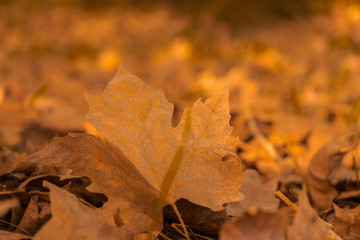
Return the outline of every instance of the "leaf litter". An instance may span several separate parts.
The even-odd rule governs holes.
[[[131,35],[131,39],[113,37],[115,29],[100,19],[114,16],[110,11],[85,23],[102,32],[101,41],[121,43],[123,58],[115,47],[94,49],[82,50],[73,45],[69,55],[74,67],[68,70],[62,62],[41,54],[37,66],[29,64],[17,75],[6,75],[6,71],[0,72],[6,81],[0,83],[0,112],[0,141],[0,208],[3,212],[0,221],[0,239],[139,239],[156,237],[162,239],[359,239],[359,192],[358,141],[359,99],[357,41],[357,23],[359,8],[357,4],[347,6],[336,3],[329,17],[314,17],[309,19],[313,26],[301,37],[293,31],[309,24],[301,21],[288,24],[281,23],[269,30],[246,32],[248,48],[244,50],[239,36],[228,33],[226,29],[209,20],[199,21],[202,33],[192,32],[193,39],[180,36],[189,22],[171,20],[164,12],[135,18],[130,14],[122,18],[138,28],[145,19],[153,19],[148,30],[134,31],[131,27],[119,24],[124,36]],[[86,94],[89,108],[87,118],[97,128],[98,132],[84,119],[86,104],[80,93],[101,91],[119,61],[125,61],[132,71],[144,77],[146,83],[121,68],[102,94]],[[197,41],[203,37],[214,40],[221,51],[214,48],[214,57],[196,55],[201,47]],[[67,32],[75,42],[84,37],[79,45],[91,45],[101,40],[84,30],[81,37],[75,32]],[[37,36],[33,41],[54,42],[65,49],[61,39],[50,35]],[[16,45],[15,37],[5,39],[0,59],[7,55],[6,49]],[[86,83],[100,82],[88,88],[69,79],[79,74]],[[241,66],[231,64],[243,51],[247,52]],[[13,25],[20,29],[13,34],[22,34],[28,31],[15,21]],[[36,18],[31,11],[22,16],[26,19]],[[133,41],[141,44],[140,49],[129,47]],[[32,54],[31,46],[24,46],[25,54]],[[49,27],[59,20],[49,16]],[[78,9],[76,17],[88,14]],[[163,34],[161,38],[154,38],[154,32]],[[14,66],[7,63],[6,67],[14,72]],[[77,20],[71,15],[67,15],[70,22]],[[150,86],[165,89],[154,91]],[[48,66],[55,71],[49,75]],[[23,86],[18,79],[26,79]],[[305,44],[287,44],[301,41]],[[196,100],[200,96],[207,101]],[[52,28],[61,31],[67,28]]]
[[[88,118],[93,121],[106,140],[85,133],[72,133],[65,137],[56,139],[45,148],[30,156],[18,165],[18,170],[29,173],[12,193],[22,199],[21,194],[27,194],[28,203],[26,209],[22,210],[22,217],[17,219],[14,233],[25,233],[37,239],[69,239],[82,236],[111,236],[118,237],[124,235],[126,239],[139,238],[148,231],[148,237],[160,233],[162,222],[161,209],[167,204],[171,205],[182,224],[183,235],[190,238],[185,224],[191,224],[195,229],[198,224],[191,219],[196,216],[195,209],[201,206],[209,208],[209,213],[218,219],[215,229],[219,229],[231,216],[238,216],[223,226],[220,239],[249,239],[255,237],[250,226],[260,224],[258,228],[264,228],[263,235],[257,237],[265,239],[285,238],[287,231],[290,238],[297,238],[304,234],[317,235],[320,240],[325,236],[337,236],[324,221],[319,218],[309,204],[304,190],[300,191],[302,198],[293,223],[285,232],[286,214],[281,214],[283,225],[271,226],[270,221],[273,217],[276,223],[279,200],[275,198],[274,190],[264,185],[257,171],[248,168],[244,174],[245,182],[243,183],[241,166],[237,158],[223,159],[226,154],[234,154],[236,139],[230,136],[232,129],[228,124],[230,119],[227,90],[223,90],[216,96],[207,100],[204,104],[199,100],[189,109],[185,109],[185,118],[174,128],[171,123],[173,107],[166,100],[162,92],[152,90],[136,77],[121,69],[101,96],[87,96],[90,107]],[[322,210],[326,210],[338,194],[329,195],[330,189],[334,189],[329,179],[331,172],[339,166],[346,153],[357,146],[358,132],[354,131],[338,138],[321,148],[310,163],[308,180],[309,192],[314,205]],[[89,217],[94,219],[101,218],[96,226],[101,229],[84,230],[86,221]],[[183,213],[179,212],[176,202],[182,198],[193,203],[187,207],[179,208]],[[318,222],[313,233],[299,230],[307,228],[305,222],[311,223]],[[79,212],[74,207],[81,209],[81,216],[59,216],[60,212]],[[69,226],[61,226],[71,218],[79,223],[71,221],[70,230],[64,230]],[[350,232],[333,225],[343,236]],[[59,237],[56,229],[70,232]],[[333,224],[346,221],[335,217]],[[142,92],[143,99],[133,98],[139,94],[138,90]],[[187,208],[193,209],[187,219],[186,214]],[[225,202],[227,215],[222,211]],[[50,194],[44,189],[42,185],[50,189]],[[60,191],[53,183],[64,188]],[[325,201],[318,194],[330,199]],[[97,212],[93,209],[103,205]],[[352,223],[347,219],[348,229]],[[100,221],[107,225],[101,228]],[[164,192],[164,182],[168,187]],[[59,210],[67,206],[68,210]],[[105,198],[95,192],[104,194]],[[335,211],[339,216],[339,208]],[[210,225],[210,219],[205,224]],[[10,159],[8,153],[5,158]],[[105,234],[103,228],[108,229]],[[65,198],[59,201],[60,196]]]

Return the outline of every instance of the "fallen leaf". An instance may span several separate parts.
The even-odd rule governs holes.
[[[47,166],[42,166],[27,162],[23,162],[22,159],[26,156],[15,156],[14,161],[14,167],[11,168],[12,172],[0,176],[0,199],[18,197],[21,202],[26,206],[32,196],[37,195],[42,192],[44,195],[48,195],[47,190],[43,188],[41,183],[37,186],[35,185],[43,180],[54,181],[55,184],[60,183],[64,183],[65,184],[70,181],[75,181],[81,177],[70,176],[71,170],[66,168],[58,168]],[[61,181],[60,178],[64,180],[65,181]]]
[[[305,190],[301,190],[299,197],[299,208],[293,221],[292,225],[287,228],[287,233],[288,239],[295,240],[309,239],[316,240],[331,239],[338,240],[342,240],[339,236],[335,234],[328,223],[319,218],[316,212],[311,206],[308,200],[307,194]]]
[[[64,188],[78,197],[81,198],[93,206],[97,207],[101,207],[108,199],[104,194],[98,193],[89,192],[86,188],[92,183],[90,179],[86,177],[78,177],[70,175],[56,175],[49,174],[45,175],[40,175],[28,178],[19,185],[19,187],[14,191],[14,195],[21,192],[26,192],[30,196],[38,195],[47,196],[49,191],[43,187],[43,182],[47,181],[60,187]]]
[[[309,187],[309,192],[313,203],[315,208],[320,212],[330,208],[332,200],[338,195],[338,191],[330,184],[330,177],[334,170],[339,167],[343,158],[347,152],[355,148],[358,142],[359,138],[359,131],[357,130],[350,133],[345,134],[342,136],[335,139],[324,146],[313,156],[308,168],[308,177],[307,179]]]
[[[154,202],[158,193],[147,182],[129,161],[123,155],[120,151],[109,144],[100,139],[88,134],[70,134],[66,137],[62,138],[56,138],[50,145],[26,159],[25,161],[35,163],[38,165],[46,165],[55,167],[72,169],[72,174],[78,176],[88,176],[93,182],[87,189],[92,192],[101,192],[107,196],[108,202],[103,206],[102,213],[109,219],[113,219],[113,216],[119,207],[121,218],[127,228],[131,230],[135,233],[146,232],[150,222]]]
[[[279,203],[279,199],[275,198],[275,193],[268,187],[262,183],[260,176],[255,170],[249,169],[244,172],[244,182],[239,191],[245,195],[244,199],[240,201],[228,203],[226,209],[228,215],[233,216],[240,216],[246,212],[255,212],[261,210],[264,212],[274,212],[277,210]]]
[[[333,206],[335,211],[335,216],[333,220],[333,227],[334,231],[342,237],[349,234],[351,221],[351,217],[345,213],[345,211],[340,208],[335,204],[333,202]]]
[[[246,240],[285,240],[285,233],[286,227],[287,213],[286,209],[284,209],[277,213],[269,213],[261,211],[258,212],[254,215],[247,213],[240,217],[237,217],[227,222],[222,228],[220,234],[220,240],[239,240],[237,239]]]
[[[77,177],[69,175],[69,169],[59,169],[48,167],[35,166],[34,164],[24,163],[17,169],[23,171],[23,176],[20,180],[18,186],[7,186],[6,182],[1,182],[3,188],[0,192],[0,199],[8,198],[0,206],[0,210],[10,204],[11,209],[11,213],[3,216],[2,220],[9,223],[9,227],[5,224],[5,229],[10,232],[15,232],[30,235],[34,235],[50,217],[49,191],[41,185],[44,181],[48,181],[65,188],[70,192],[76,195],[85,202],[93,206],[101,206],[108,200],[103,194],[93,193],[86,190],[85,187],[91,184],[91,180],[86,177]],[[11,177],[14,179],[16,173],[13,173],[0,176],[4,179]],[[40,174],[43,173],[44,175],[31,176],[33,174]],[[10,234],[8,238],[12,238]],[[22,204],[15,204],[19,202]],[[26,176],[25,173],[30,176]]]
[[[342,209],[337,206],[337,205],[333,203],[333,205],[335,212],[335,216],[332,222],[333,227],[334,231],[338,234],[345,240],[352,240],[359,239],[360,237],[360,213],[359,208],[348,210],[350,209]]]
[[[31,198],[31,199],[15,231],[15,232],[24,233],[23,229],[28,233],[34,235],[50,217],[50,207],[48,202],[43,201],[39,201],[39,197],[35,196]]]
[[[109,84],[102,95],[86,95],[90,110],[87,117],[107,140],[121,150],[155,189],[159,190],[172,159],[182,140],[182,135],[185,123],[184,116],[176,128],[172,126],[173,105],[168,102],[161,90],[154,91],[137,77],[127,72],[120,70]],[[167,198],[169,202],[174,202],[182,197],[194,203],[208,207],[214,210],[221,210],[225,202],[239,201],[243,196],[238,190],[242,183],[242,175],[240,161],[221,162],[223,155],[231,153],[236,141],[231,136],[232,129],[229,125],[230,119],[228,97],[228,90],[226,89],[203,103],[198,99],[191,108],[184,110],[190,112],[190,133],[180,167]]]
[[[44,182],[44,186],[49,188],[50,190],[51,211],[52,215],[51,219],[40,229],[33,239],[36,240],[46,240],[51,239],[55,240],[88,239],[103,239],[109,240],[132,239],[132,235],[130,231],[125,228],[110,226],[104,217],[95,210],[84,205],[72,194],[47,182]]]
[[[13,208],[11,214],[10,219],[8,219],[11,224],[7,230],[8,231],[12,232],[16,230],[19,223],[25,211],[24,207],[20,204],[17,207]],[[29,235],[29,234],[24,232],[24,233]]]

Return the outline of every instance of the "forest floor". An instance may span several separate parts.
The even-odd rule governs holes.
[[[203,14],[195,18],[173,14],[165,8],[148,11],[129,9],[123,10],[107,8],[97,11],[73,7],[48,7],[28,8],[10,4],[0,7],[0,152],[0,239],[75,239],[80,237],[100,239],[128,239],[145,237],[149,222],[160,221],[154,231],[162,239],[190,238],[195,239],[216,239],[220,230],[222,239],[360,239],[359,122],[360,110],[360,5],[337,3],[329,13],[283,20],[275,19],[246,26],[231,27]],[[159,147],[156,151],[170,159],[154,176],[148,173],[144,163],[137,162],[152,155],[137,155],[138,141],[124,125],[135,113],[146,118],[139,123],[149,139]],[[241,170],[234,180],[222,178],[226,167],[218,163],[220,171],[210,176],[211,170],[199,166],[183,171],[187,158],[200,162],[217,155],[227,164],[241,161]],[[120,65],[144,81],[150,88],[123,72],[125,98],[113,97],[111,83],[103,94],[93,98],[93,94],[101,94]],[[196,115],[211,119],[224,116],[203,132],[216,132],[225,136],[198,143],[193,139],[203,125]],[[149,128],[145,120],[151,116],[147,109],[156,109],[164,105],[164,117],[170,115],[169,135],[154,118],[154,123],[161,130]],[[169,191],[165,197],[168,204],[159,218],[154,220],[156,200],[164,191],[162,179],[170,181]],[[115,103],[131,104],[120,122],[99,108],[112,109]],[[168,169],[185,143],[185,153],[180,159],[183,163],[170,180],[166,177]],[[203,175],[191,194],[183,189],[191,177],[190,173]],[[188,156],[191,140],[206,149],[206,154]],[[201,185],[206,177],[214,186],[209,195],[196,187]],[[166,107],[168,103],[156,92],[149,89],[162,89],[169,102],[174,104],[174,114]],[[130,169],[131,174],[118,176],[108,168]],[[222,192],[216,186],[233,184],[241,189],[235,193],[228,188]],[[226,111],[231,115],[232,136],[227,136],[228,122]],[[226,86],[229,90],[229,107],[221,94]],[[178,209],[187,228],[187,234],[178,220]],[[114,158],[127,159],[120,163],[104,164]],[[186,127],[191,121],[190,140],[186,140]],[[111,131],[122,136],[123,142],[113,137]],[[187,176],[185,183],[178,183],[180,176]],[[140,181],[146,188],[130,185]],[[208,103],[196,105],[199,97]],[[68,210],[80,215],[64,215]],[[112,180],[105,181],[100,175],[106,175]],[[126,191],[123,198],[124,184],[130,184]],[[183,110],[194,104],[190,113]],[[126,208],[137,212],[134,216]],[[220,203],[224,210],[216,208]],[[227,157],[232,152],[237,156]]]

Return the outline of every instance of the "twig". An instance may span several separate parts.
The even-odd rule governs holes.
[[[33,237],[31,234],[21,227],[11,223],[4,220],[0,219],[0,222],[2,222],[10,225],[19,229],[29,236],[29,237]]]
[[[161,232],[159,235],[163,238],[167,240],[172,240],[172,239],[168,237],[164,234]]]
[[[185,236],[187,240],[190,240],[190,238],[185,224],[181,216],[180,212],[179,212],[177,207],[175,203],[171,203],[171,205],[173,208],[180,222],[182,227],[184,230],[184,238]]]
[[[286,204],[290,207],[295,211],[298,211],[298,206],[295,204],[289,199],[280,191],[276,191],[275,194],[278,197]]]

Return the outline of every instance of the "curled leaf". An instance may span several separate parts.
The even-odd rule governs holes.
[[[311,199],[316,209],[321,212],[331,207],[331,203],[338,194],[337,190],[332,186],[329,179],[331,175],[340,165],[345,154],[356,147],[358,143],[359,139],[359,130],[357,130],[352,132],[335,139],[324,146],[313,156],[308,168],[308,179],[309,192],[311,196]]]

